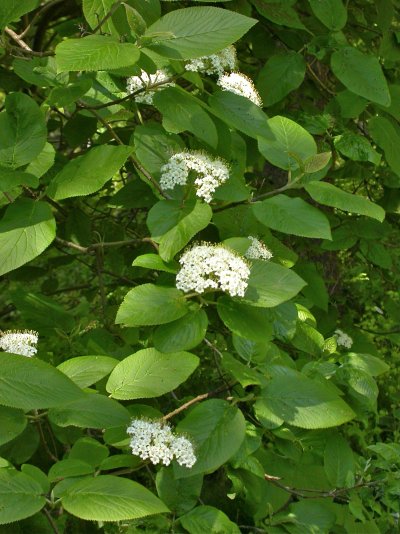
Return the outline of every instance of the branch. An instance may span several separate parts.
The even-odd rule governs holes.
[[[135,239],[110,242],[101,242],[92,244],[86,247],[82,246],[66,240],[56,237],[55,240],[61,245],[66,247],[71,248],[85,254],[91,254],[104,247],[124,246],[125,245],[136,244],[141,240]]]
[[[50,56],[54,55],[54,52],[37,52],[32,50],[21,38],[18,34],[11,29],[7,27],[5,27],[5,31],[19,46],[21,51],[22,51],[31,55],[37,56],[39,57]]]
[[[150,182],[160,194],[163,198],[168,198],[158,183],[145,168],[141,165],[139,161],[132,155],[128,157],[136,169],[140,171]],[[87,108],[89,112],[93,114],[103,125],[110,133],[116,142],[120,145],[125,146],[122,140],[106,120],[93,109]],[[85,108],[85,105],[78,101],[78,106]]]
[[[120,6],[122,4],[123,0],[117,0],[111,7],[110,11],[103,17],[92,31],[93,34],[95,34],[108,19],[112,17],[115,12]]]
[[[347,488],[339,488],[327,491],[312,489],[303,489],[293,488],[284,484],[280,482],[281,478],[276,476],[269,475],[265,473],[264,476],[265,480],[271,483],[277,487],[283,490],[292,495],[304,498],[335,498],[346,492],[356,489],[364,487],[368,487],[380,484],[384,481],[362,482],[358,483],[351,487]]]
[[[225,385],[220,387],[215,390],[197,396],[171,412],[162,417],[162,421],[166,421],[185,410],[194,404],[207,399],[216,395],[224,391],[228,390],[238,382],[234,381],[236,382],[231,383],[227,386]]]

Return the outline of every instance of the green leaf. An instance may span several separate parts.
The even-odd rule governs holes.
[[[39,153],[37,157],[30,162],[26,169],[26,172],[31,174],[38,178],[42,177],[52,166],[54,163],[55,155],[55,151],[53,147],[50,143],[46,142],[43,150]]]
[[[312,238],[331,239],[331,234],[329,222],[326,216],[320,211],[299,198],[294,198],[283,195],[278,195],[260,202],[256,202],[251,206],[254,214],[260,222],[266,226],[282,233]]]
[[[12,440],[23,432],[27,424],[27,420],[22,410],[18,410],[10,407],[0,406],[0,426],[1,430],[0,441],[0,446]]]
[[[260,14],[272,22],[276,24],[298,29],[306,30],[306,28],[300,19],[295,9],[290,6],[288,2],[280,2],[279,0],[275,2],[267,2],[263,0],[252,0],[252,3]]]
[[[375,165],[379,165],[382,156],[373,148],[367,138],[350,132],[346,132],[342,135],[336,136],[334,139],[335,148],[343,155],[354,161],[369,161]]]
[[[168,87],[158,92],[153,97],[154,106],[159,110],[163,117],[162,124],[166,131],[177,134],[188,131],[216,150],[218,143],[218,134],[216,126],[212,119],[199,103],[197,103],[195,98],[182,89],[175,87]]]
[[[378,376],[389,371],[391,367],[381,359],[373,355],[367,354],[348,353],[345,357],[346,363],[353,367],[361,370],[372,376]]]
[[[157,472],[156,479],[156,484],[158,495],[163,501],[178,517],[192,509],[197,503],[201,492],[203,481],[202,475],[197,475],[183,479],[175,479],[172,469],[163,467]]]
[[[176,351],[189,350],[198,345],[204,338],[207,330],[208,322],[207,314],[202,308],[196,311],[187,313],[185,316],[170,323],[158,327],[154,332],[153,339],[154,345],[157,350],[167,353]]]
[[[287,170],[294,170],[299,168],[299,163],[304,161],[317,153],[317,146],[312,136],[301,126],[292,120],[282,116],[276,116],[268,120],[268,124],[274,138],[268,138],[258,137],[258,141],[259,151],[269,162],[278,167]]]
[[[241,411],[224,400],[213,399],[204,401],[193,408],[190,412],[176,427],[177,432],[187,434],[195,444],[195,452],[198,460],[190,470],[186,468],[174,465],[175,478],[186,478],[201,473],[211,473],[223,464],[237,452],[245,436],[245,420]]]
[[[144,284],[130,290],[126,295],[117,313],[116,324],[123,324],[127,326],[155,325],[168,323],[177,319],[185,315],[189,310],[187,302],[182,292],[174,288],[162,287],[151,284]]]
[[[165,505],[147,489],[134,481],[119,477],[108,475],[101,475],[94,478],[82,480],[68,486],[62,496],[62,504],[66,511],[82,519],[93,521],[120,521],[139,518],[154,514],[164,513],[169,511]]]
[[[35,480],[29,476],[12,469],[1,468],[0,471],[0,524],[2,525],[21,520],[31,516],[35,514],[45,506],[46,502],[41,485]]]
[[[64,167],[53,179],[47,191],[48,195],[57,200],[79,196],[85,196],[94,193],[103,187],[105,183],[113,177],[123,165],[128,157],[133,152],[133,147],[125,146],[102,145],[91,149],[84,155],[71,160]]]
[[[45,120],[43,113],[35,101],[27,95],[22,93],[13,93],[6,96],[5,104],[5,110],[0,113],[0,165],[5,167],[18,168],[31,162],[41,152],[45,145],[47,136],[47,132]]]
[[[49,417],[52,422],[61,427],[74,426],[82,428],[89,428],[104,429],[129,423],[130,417],[129,413],[125,407],[111,399],[105,396],[95,393],[88,393],[83,397],[70,403],[64,402],[60,407],[49,409]]]
[[[75,357],[65,361],[56,367],[71,379],[76,384],[81,388],[85,388],[94,384],[109,374],[114,368],[118,362],[117,359],[106,356],[87,356]]]
[[[101,35],[91,35],[77,39],[68,39],[58,44],[55,51],[58,72],[77,71],[88,71],[111,70],[127,67],[134,65],[139,58],[140,54],[138,47],[131,43],[122,43],[112,37]]]
[[[314,173],[320,171],[326,167],[331,159],[333,153],[329,152],[323,152],[310,157],[305,160],[304,165],[304,172],[309,174]]]
[[[163,16],[146,30],[144,37],[149,39],[155,38],[148,46],[160,55],[174,59],[189,59],[212,54],[235,42],[241,37],[255,24],[256,20],[232,11],[214,7],[188,7],[170,12]]]
[[[124,400],[158,397],[173,390],[187,379],[199,365],[199,357],[187,352],[162,353],[153,348],[147,348],[139,351],[121,361],[112,372],[107,383],[106,388],[113,398]]]
[[[87,475],[93,474],[95,470],[93,466],[86,462],[80,460],[72,459],[63,459],[54,464],[50,469],[48,473],[48,477],[51,483],[57,482],[59,480],[67,478],[72,478]]]
[[[329,481],[335,488],[350,487],[354,485],[355,463],[353,453],[347,441],[338,433],[334,433],[328,437],[325,448],[324,455],[324,468]]]
[[[39,4],[41,0],[2,0],[0,3],[0,29],[2,29],[11,22],[16,21],[21,18],[21,16],[35,9]]]
[[[61,405],[83,397],[84,393],[67,377],[58,370],[45,362],[35,358],[28,358],[24,356],[5,353],[1,353],[0,395],[0,404],[25,410],[40,409]]]
[[[228,91],[218,91],[209,98],[210,107],[212,112],[229,126],[238,130],[253,138],[260,136],[264,138],[271,138],[271,131],[268,124],[268,117],[258,106],[248,99],[244,97]]]
[[[85,18],[93,30],[100,23],[112,9],[115,3],[115,0],[83,0],[82,7]],[[128,30],[127,24],[124,18],[123,8],[121,5],[114,13],[113,15],[105,20],[101,27],[101,31],[106,34],[110,34],[117,37]],[[127,3],[126,8],[131,7]]]
[[[383,149],[385,156],[387,162],[393,171],[400,177],[400,153],[398,149],[400,141],[400,136],[397,130],[387,118],[377,116],[370,119],[368,123],[370,135],[376,144]]]
[[[294,272],[280,265],[273,263],[260,260],[254,260],[251,269],[247,289],[244,298],[244,303],[258,307],[274,307],[290,299],[299,293],[306,283]]]
[[[162,259],[158,254],[145,254],[140,256],[139,256],[133,261],[132,266],[136,267],[140,267],[153,270],[157,270],[166,272],[176,274],[180,266],[175,262],[166,263]]]
[[[382,222],[385,217],[385,213],[384,209],[366,198],[346,192],[327,182],[320,182],[314,181],[305,185],[305,189],[315,201],[321,204],[340,209],[344,211],[367,216]]]
[[[371,101],[386,107],[390,106],[391,100],[388,86],[380,64],[376,57],[364,54],[354,47],[346,46],[333,53],[331,59],[331,67],[334,74],[350,91]]]
[[[256,406],[260,413],[267,413],[280,424],[279,421],[284,421],[293,426],[309,429],[326,428],[340,425],[352,419],[355,415],[349,406],[335,393],[321,382],[315,381],[292,369],[281,367],[276,367],[276,372],[266,388],[262,392],[262,398],[256,402]]]
[[[274,55],[269,59],[260,71],[257,83],[257,88],[264,102],[264,106],[268,107],[278,102],[301,85],[304,79],[306,67],[306,63],[302,55],[293,51],[289,51],[283,54]]]
[[[133,139],[131,138],[130,144],[134,143],[135,149],[135,155],[146,169],[154,176],[158,178],[160,174],[160,169],[169,159],[173,153],[182,151],[184,144],[178,136],[165,131],[161,124],[150,122],[143,125],[140,125],[135,128]]]
[[[178,519],[187,532],[191,534],[203,534],[206,532],[212,534],[219,534],[223,532],[225,534],[240,534],[240,530],[238,526],[230,520],[226,514],[214,507],[206,505],[195,507],[193,510]]]
[[[228,328],[236,334],[244,338],[262,342],[268,341],[272,336],[273,329],[272,324],[272,318],[268,310],[264,309],[257,309],[256,307],[245,304],[239,301],[236,301],[224,296],[218,299],[217,308],[218,313],[221,319]]]
[[[339,31],[346,25],[347,19],[347,11],[342,2],[342,0],[309,0],[311,8],[317,18],[329,29],[333,31]]]
[[[55,231],[56,223],[50,207],[47,203],[24,198],[22,198],[9,205],[0,223],[0,276],[19,267],[39,256],[51,243],[55,237]]]
[[[90,437],[84,436],[86,437],[79,438],[73,445],[68,455],[68,459],[74,459],[86,462],[91,465],[95,468],[100,466],[104,460],[108,457],[110,453],[108,447],[100,443],[95,439]]]
[[[23,171],[0,167],[0,191],[3,192],[11,191],[14,188],[20,185],[23,185],[36,188],[38,186],[39,182],[38,178],[32,174]]]
[[[196,201],[192,211],[186,214],[182,211],[182,217],[176,225],[163,235],[159,241],[159,254],[164,261],[171,261],[176,254],[200,231],[208,225],[212,217],[212,210],[209,205],[200,201]]]

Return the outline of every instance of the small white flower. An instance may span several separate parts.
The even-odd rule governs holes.
[[[223,74],[216,83],[225,91],[229,91],[246,98],[250,100],[255,104],[261,108],[263,104],[260,96],[254,86],[252,80],[245,75],[239,72],[233,72],[229,74]]]
[[[172,82],[164,83],[171,76],[164,70],[160,69],[153,74],[148,74],[142,70],[140,76],[132,76],[127,79],[127,92],[131,94],[139,90],[144,89],[146,91],[141,92],[135,96],[135,101],[139,103],[143,103],[151,105],[153,102],[153,97],[156,91],[161,90],[165,88],[176,84]],[[153,89],[152,86],[156,86]]]
[[[236,65],[236,50],[232,45],[214,54],[207,56],[202,56],[198,58],[190,60],[185,66],[186,71],[201,72],[210,75],[214,75],[222,76],[225,71],[231,71],[235,69]]]
[[[173,155],[166,164],[161,167],[160,185],[163,190],[172,189],[177,185],[185,185],[191,171],[196,175],[194,182],[196,188],[196,195],[208,203],[212,201],[212,196],[218,186],[228,180],[229,176],[229,167],[222,159],[212,158],[207,154],[199,152],[181,152]]]
[[[133,419],[130,426],[128,427],[127,432],[131,437],[130,446],[133,454],[138,456],[145,460],[148,459],[155,465],[161,463],[168,466],[175,457],[179,464],[188,467],[192,467],[197,460],[194,454],[192,443],[187,439],[181,436],[177,436],[172,432],[171,428],[168,424],[158,421],[150,421],[142,419]]]
[[[335,334],[337,345],[350,349],[353,343],[353,341],[351,337],[340,329],[335,329]]]
[[[192,443],[186,438],[182,436],[177,436],[172,443],[172,451],[177,461],[180,465],[184,465],[189,468],[193,466],[197,459],[194,453]]]
[[[243,297],[247,288],[250,271],[249,267],[244,259],[234,252],[221,245],[205,244],[195,246],[183,254],[179,261],[182,266],[176,277],[176,287],[184,292],[193,291],[199,293],[203,293],[207,288],[215,289],[219,289],[226,292],[230,295]]]
[[[35,331],[26,330],[24,331],[10,331],[0,332],[0,348],[6,352],[31,357],[37,353],[38,333]]]
[[[257,259],[266,260],[266,261],[270,260],[273,256],[272,252],[265,246],[265,244],[260,241],[256,238],[252,236],[248,236],[252,243],[246,251],[245,256],[249,259]]]

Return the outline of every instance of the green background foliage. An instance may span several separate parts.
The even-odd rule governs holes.
[[[399,346],[400,81],[399,1],[395,0],[251,0],[171,2],[156,0],[0,0],[0,220],[1,330],[34,329],[40,332],[37,357],[0,353],[0,533],[147,533],[390,534],[399,530],[400,507]],[[272,261],[251,260],[248,287],[243,299],[216,291],[184,293],[174,285],[182,253],[196,242],[220,243],[243,256],[250,245],[249,235],[259,238],[273,253]],[[197,461],[191,469],[176,464],[156,466],[131,454],[126,430],[131,418],[165,419],[194,444]],[[229,162],[230,176],[207,205],[191,189],[163,191],[160,185],[161,168],[176,151],[202,151]],[[233,43],[237,53],[237,69],[252,79],[264,103],[261,107],[240,95],[220,89],[215,76],[184,69],[189,60],[216,53]],[[127,93],[127,77],[168,69],[168,86],[155,88],[152,106]],[[352,337],[352,347],[343,347],[334,332],[339,328]]]

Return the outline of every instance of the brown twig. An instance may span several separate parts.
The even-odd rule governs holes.
[[[368,487],[380,484],[384,481],[362,482],[358,483],[351,487],[347,488],[338,488],[331,490],[326,491],[314,489],[300,489],[291,487],[284,484],[280,482],[281,478],[280,477],[264,474],[265,480],[292,495],[300,497],[309,499],[314,498],[336,498],[342,494],[352,490],[364,487]]]
[[[54,55],[54,52],[39,52],[33,51],[25,41],[23,41],[19,35],[10,28],[6,27],[4,31],[19,45],[21,51],[28,53],[35,56],[42,57],[53,55]]]
[[[236,381],[231,383],[227,387],[227,385],[222,386],[213,391],[202,394],[199,395],[187,402],[178,408],[172,411],[165,415],[162,419],[166,421],[185,410],[194,404],[200,402],[216,395],[220,393],[228,390],[234,386],[237,382]]]
[[[71,248],[85,254],[91,254],[104,247],[105,248],[109,247],[122,246],[133,244],[137,244],[140,240],[136,239],[129,240],[125,240],[110,242],[101,242],[92,244],[86,247],[77,244],[70,241],[65,240],[58,237],[54,239],[61,245],[66,247]]]

